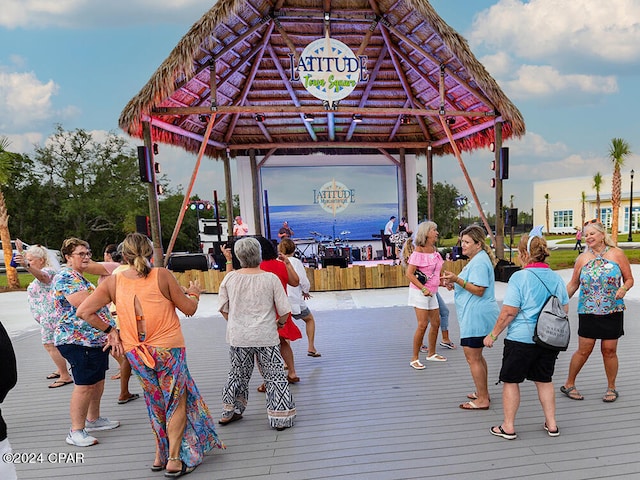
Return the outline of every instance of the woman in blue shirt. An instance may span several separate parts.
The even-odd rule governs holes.
[[[494,266],[496,261],[492,251],[486,243],[486,234],[480,226],[472,225],[461,231],[461,245],[463,254],[470,258],[469,262],[458,275],[448,271],[444,271],[443,278],[448,289],[455,289],[454,297],[460,330],[460,342],[470,369],[476,390],[467,396],[470,400],[459,405],[460,408],[467,410],[487,410],[490,404],[487,381],[488,373],[487,363],[483,356],[484,338],[490,331],[499,312],[495,297],[495,279]]]
[[[545,419],[544,428],[551,437],[559,436],[559,430],[555,417],[555,396],[552,381],[556,360],[559,352],[539,346],[532,340],[538,315],[549,297],[549,292],[556,296],[567,312],[569,298],[562,278],[548,267],[545,261],[549,254],[546,241],[542,236],[542,226],[538,226],[529,234],[522,237],[518,246],[520,261],[524,266],[523,270],[516,272],[510,277],[500,314],[494,327],[484,340],[484,345],[491,348],[502,331],[507,327],[507,333],[504,343],[503,359],[499,379],[503,384],[503,421],[501,425],[490,427],[491,434],[510,440],[517,438],[514,425],[515,418],[520,402],[520,393],[519,384],[526,379],[535,382]]]

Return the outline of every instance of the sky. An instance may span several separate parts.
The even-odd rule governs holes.
[[[640,0],[571,0],[431,0],[440,17],[466,38],[473,52],[524,116],[527,132],[523,138],[505,142],[510,149],[510,179],[504,181],[504,202],[527,212],[533,208],[533,182],[568,177],[592,177],[598,172],[607,175],[613,170],[607,154],[612,138],[619,137],[629,142],[633,154],[623,166],[622,191],[629,191],[629,170],[640,168],[640,100]],[[9,138],[11,151],[31,154],[35,144],[44,145],[58,123],[68,130],[79,128],[95,133],[96,139],[110,131],[120,133],[117,120],[126,103],[140,90],[186,32],[214,3],[210,0],[112,0],[104,3],[93,0],[3,0],[0,18],[0,134]],[[493,214],[496,193],[490,186],[492,153],[484,151],[462,154],[483,208]],[[174,188],[184,190],[190,178],[196,156],[162,144],[157,159]],[[224,198],[224,179],[221,163],[204,159],[193,191],[210,200],[217,189],[219,198]],[[436,157],[433,180],[452,184],[471,200],[471,196],[455,157]],[[426,173],[426,165],[421,163],[417,171]]]

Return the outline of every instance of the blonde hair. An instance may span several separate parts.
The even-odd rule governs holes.
[[[546,258],[550,256],[550,252],[546,241],[543,237],[535,236],[531,238],[531,242],[529,244],[529,233],[522,236],[518,245],[518,249],[521,259],[525,255],[527,255],[528,263],[541,262],[545,262]]]
[[[483,228],[477,225],[472,225],[467,227],[460,232],[460,239],[465,235],[469,236],[474,242],[480,244],[482,248],[488,255],[494,267],[498,261],[494,253],[491,249],[486,243],[486,234]]]
[[[591,221],[584,225],[583,231],[591,227],[604,234],[604,244],[610,247],[615,247],[616,245],[611,238],[611,237],[606,230],[603,224],[599,221]]]
[[[31,245],[24,253],[24,255],[28,254],[35,258],[44,260],[43,267],[52,267],[49,255],[46,249],[40,245]]]
[[[289,255],[294,253],[296,249],[296,245],[295,244],[291,239],[287,238],[283,238],[280,242],[278,246],[278,251],[284,254],[285,255]]]
[[[127,235],[122,243],[122,258],[128,265],[133,266],[139,276],[147,277],[152,268],[150,261],[150,259],[153,255],[153,246],[149,238],[142,234],[138,233],[132,233]]]
[[[413,242],[414,246],[425,246],[427,241],[428,233],[432,230],[437,230],[437,224],[432,221],[424,221],[419,224],[414,234]]]
[[[402,265],[406,267],[408,264],[408,260],[411,255],[415,249],[413,242],[413,237],[408,237],[410,238],[407,238],[402,248],[401,253],[401,261]]]

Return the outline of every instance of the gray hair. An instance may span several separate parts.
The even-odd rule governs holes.
[[[260,244],[258,240],[252,237],[245,237],[235,242],[234,247],[234,252],[240,263],[241,267],[246,268],[255,268],[259,266],[262,260],[262,253]]]
[[[24,255],[28,254],[35,258],[42,259],[44,262],[43,266],[49,267],[53,266],[50,261],[49,255],[46,249],[40,245],[31,245],[24,253]]]
[[[432,230],[437,230],[437,224],[432,221],[424,221],[419,224],[414,235],[413,245],[422,247],[426,245],[428,233]]]

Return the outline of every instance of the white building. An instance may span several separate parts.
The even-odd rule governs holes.
[[[585,222],[597,217],[596,194],[593,184],[593,176],[586,176],[534,182],[533,186],[534,212],[534,225],[545,225],[546,231],[546,214],[547,200],[544,196],[548,195],[549,217],[549,233],[574,233],[577,227],[582,226],[582,192],[585,193]],[[632,188],[631,171],[621,172],[622,185],[621,190],[621,203],[619,211],[619,233],[629,233],[630,196]],[[611,197],[612,175],[602,175],[603,180],[600,189],[600,219],[607,228],[611,228],[612,212]],[[632,209],[631,228],[632,232],[640,230],[640,184],[634,195]]]

